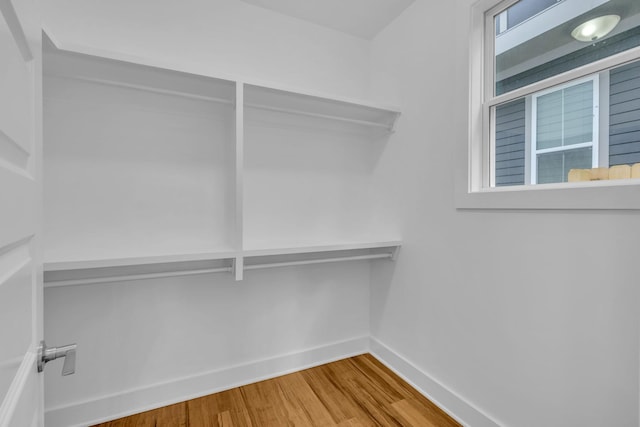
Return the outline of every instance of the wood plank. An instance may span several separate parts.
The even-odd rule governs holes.
[[[222,392],[191,400],[184,403],[105,423],[95,427],[253,427],[282,427],[286,426],[307,427],[459,427],[459,424],[371,355],[366,354]]]
[[[291,419],[299,420],[293,425],[313,425],[321,427],[328,426],[335,426],[334,420],[325,406],[300,373],[293,373],[273,380],[280,386],[280,394]]]
[[[375,379],[369,378],[359,369],[357,369],[352,358],[327,365],[327,368],[333,373],[334,377],[342,387],[344,394],[353,397],[355,404],[361,408],[366,414],[367,418],[371,420],[378,425],[387,426],[401,426],[402,424],[394,418],[393,414],[389,411],[389,405],[398,400],[402,399],[402,395],[395,390],[390,389],[386,389],[384,384],[376,383]]]
[[[240,388],[235,388],[230,390],[188,401],[187,406],[189,417],[189,425],[205,427],[220,427],[229,425],[235,427],[254,427],[249,416]]]
[[[615,166],[612,166],[609,171],[609,179],[613,180],[618,179],[629,179],[631,176],[631,167],[628,165],[619,165]]]
[[[405,396],[406,400],[416,404],[420,407],[424,416],[435,421],[437,426],[447,426],[452,427],[460,425],[432,402],[379,361],[369,354],[367,354],[354,359],[357,363],[370,366],[373,369],[377,370],[379,375],[383,378],[388,387],[392,387],[397,390]]]
[[[358,419],[354,418],[351,419],[347,420],[346,420],[337,425],[337,427],[363,427],[366,425],[370,425],[368,424],[362,424]]]
[[[234,424],[229,411],[225,411],[225,412],[218,414],[218,425],[221,427],[232,427],[236,424]]]
[[[631,178],[640,178],[640,163],[637,163],[633,165],[631,169]]]
[[[239,388],[246,403],[250,419],[253,425],[257,427],[262,426],[286,426],[291,425],[288,416],[287,411],[281,396],[278,384],[274,381],[264,381]]]
[[[346,386],[342,383],[343,379],[335,375],[329,367],[335,364],[330,364],[302,371],[301,374],[336,422],[340,423],[352,419],[357,419],[361,420],[369,418],[367,412],[364,411],[358,403],[356,397],[349,393]]]
[[[603,167],[597,167],[599,168],[595,168],[591,169],[591,180],[608,180],[609,178],[609,168]]]
[[[591,181],[591,177],[592,177],[590,169],[571,169],[568,174],[568,182],[570,182]]]
[[[411,402],[407,400],[403,400],[398,402],[393,403],[392,406],[399,414],[402,419],[407,423],[412,426],[431,427],[439,427],[439,425],[435,424],[428,418],[427,418],[419,408]]]

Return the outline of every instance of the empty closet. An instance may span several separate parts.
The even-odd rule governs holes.
[[[400,237],[377,216],[373,170],[393,131],[400,109],[271,85],[159,67],[152,63],[64,48],[47,41],[44,57],[44,265],[46,334],[51,341],[78,342],[77,375],[62,378],[52,369],[47,374],[47,421],[53,426],[112,417],[284,372],[366,351],[368,344],[370,262],[393,263],[401,244]]]

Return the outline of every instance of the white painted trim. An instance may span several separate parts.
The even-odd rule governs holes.
[[[369,337],[365,336],[326,345],[224,368],[130,390],[68,405],[45,409],[45,423],[47,427],[83,427],[199,397],[328,363],[366,353],[369,346]]]
[[[609,160],[610,118],[610,71],[609,70],[599,73],[598,84],[599,85],[598,92],[599,99],[598,106],[598,134],[598,139],[599,143],[598,152],[598,162],[599,166],[608,168],[610,165]]]
[[[240,81],[236,81],[235,110],[235,119],[234,158],[235,162],[234,179],[234,234],[233,238],[235,248],[241,253],[244,246],[244,174],[245,170],[244,159],[244,129],[245,125],[244,116],[245,107],[244,102],[245,97],[244,92],[244,83]],[[244,258],[240,253],[235,259],[234,264],[234,272],[235,280],[239,281],[243,279],[243,268]]]
[[[483,427],[501,427],[500,423],[455,392],[402,356],[372,336],[370,342],[370,353],[377,359],[411,385],[435,404],[464,426]]]
[[[5,400],[0,403],[0,427],[12,427],[14,418],[19,411],[21,406],[25,404],[24,399],[24,391],[30,378],[32,372],[36,366],[36,354],[30,351],[25,354],[13,380],[6,394]]]

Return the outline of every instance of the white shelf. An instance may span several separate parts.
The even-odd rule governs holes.
[[[245,84],[244,97],[244,108],[254,108],[289,114],[295,114],[329,120],[335,120],[358,125],[385,129],[392,132],[396,121],[400,114],[399,108],[385,107],[365,102],[337,98],[279,89],[273,87]]]
[[[170,64],[160,63],[143,58],[132,57],[113,52],[106,52],[83,46],[59,46],[45,36],[46,74],[73,77],[78,79],[154,91],[166,92],[170,94],[189,96],[228,103],[235,103],[235,86],[244,85],[245,108],[261,108],[289,113],[306,115],[393,130],[395,122],[401,113],[399,106],[388,105],[279,85],[267,82],[259,82],[235,78],[231,76],[218,76],[196,68],[187,69]]]
[[[180,96],[202,100],[233,104],[235,100],[235,81],[210,77],[130,62],[117,60],[57,49],[52,43],[45,38],[44,49],[44,66],[43,71],[45,75],[61,77],[99,84],[121,87],[175,96]]]
[[[337,243],[331,244],[265,248],[255,248],[242,251],[236,251],[190,254],[93,260],[84,260],[44,263],[45,287],[59,287],[108,283],[216,273],[220,272],[233,273],[238,265],[243,266],[240,272],[236,271],[236,279],[242,280],[242,271],[269,268],[364,260],[393,259],[401,245],[401,240],[387,241]],[[226,265],[213,266],[202,264],[214,261],[227,261]],[[262,262],[245,264],[246,259]],[[192,267],[184,268],[188,263]]]
[[[141,257],[117,258],[77,260],[44,262],[44,272],[106,268],[123,267],[177,263],[231,259],[237,256],[237,251],[230,250],[226,251],[186,254],[161,255]]]
[[[296,246],[266,247],[245,248],[243,252],[244,257],[273,256],[331,252],[360,250],[367,249],[376,249],[389,248],[394,249],[401,246],[402,242],[399,240],[394,240],[390,241],[353,242],[304,245]]]

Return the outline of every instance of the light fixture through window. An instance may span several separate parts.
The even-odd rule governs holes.
[[[602,38],[611,32],[616,27],[620,20],[620,16],[616,15],[605,15],[587,21],[576,27],[571,34],[576,40],[584,42],[592,42]]]

